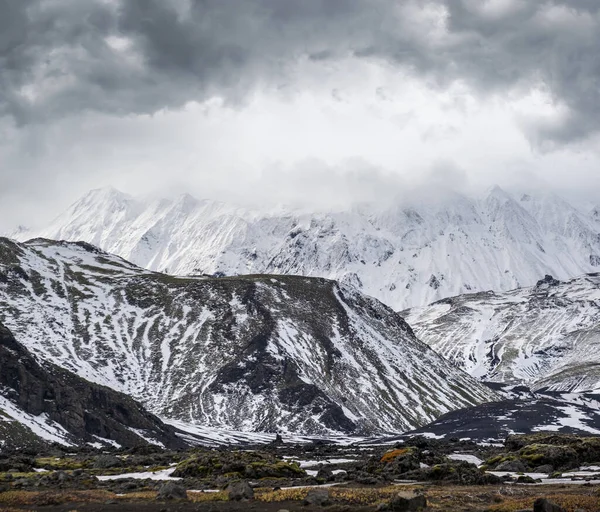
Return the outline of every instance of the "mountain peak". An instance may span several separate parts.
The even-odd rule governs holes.
[[[93,189],[83,196],[73,204],[80,207],[86,205],[99,204],[97,205],[106,204],[123,204],[132,201],[133,197],[119,190],[112,186]]]
[[[475,199],[453,192],[440,192],[440,187],[418,191],[389,206],[367,207],[363,206],[342,211],[307,211],[252,209],[211,200],[198,200],[187,193],[170,200],[139,200],[110,187],[91,192],[46,228],[35,233],[14,236],[18,241],[34,237],[89,242],[147,269],[179,274],[222,273],[229,275],[255,273],[297,274],[355,282],[360,289],[398,310],[421,305],[456,294],[494,289],[498,292],[535,284],[543,271],[563,280],[575,275],[598,270],[592,264],[600,253],[600,241],[597,236],[599,215],[561,200],[546,200],[538,193],[532,193],[530,201],[519,201],[500,187],[493,187],[483,199]],[[433,274],[441,285],[433,289],[428,283]]]

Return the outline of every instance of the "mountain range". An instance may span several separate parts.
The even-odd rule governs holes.
[[[574,204],[556,195],[544,193],[514,196],[496,186],[484,197],[475,199],[451,192],[428,189],[413,194],[393,205],[359,205],[344,211],[328,212],[306,212],[282,208],[272,211],[245,208],[184,195],[174,199],[143,200],[131,197],[112,188],[94,190],[84,196],[48,225],[36,230],[20,229],[9,236],[21,241],[36,237],[61,240],[88,242],[146,269],[178,275],[199,275],[292,274],[333,279],[352,286],[398,310],[422,306],[445,297],[488,290],[505,291],[534,284],[547,273],[562,280],[597,270],[600,265],[600,209]]]
[[[146,270],[83,242],[73,243],[36,239],[23,244],[0,238],[0,319],[41,362],[55,364],[89,381],[128,394],[163,419],[217,428],[259,432],[301,433],[306,435],[363,434],[405,431],[425,424],[444,413],[496,399],[495,393],[479,383],[418,340],[400,314],[354,288],[325,279],[296,276],[255,275],[235,277],[178,277]]]

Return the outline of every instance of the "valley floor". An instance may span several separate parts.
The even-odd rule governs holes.
[[[425,510],[429,511],[498,512],[532,511],[537,498],[548,499],[568,512],[600,510],[600,438],[550,433],[508,437],[503,445],[483,445],[464,440],[438,440],[417,436],[399,441],[393,446],[361,444],[342,446],[318,442],[304,445],[275,443],[251,447],[194,448],[181,451],[168,451],[147,447],[109,452],[87,448],[68,452],[55,448],[43,453],[24,454],[19,451],[0,453],[0,512],[39,510],[51,512],[142,511],[209,511],[216,512],[251,510],[271,512],[325,510],[333,512]]]
[[[2,512],[26,510],[37,510],[51,512],[95,512],[104,511],[177,512],[195,511],[206,512],[254,511],[277,512],[282,510],[295,511],[326,510],[333,512],[351,512],[385,510],[379,504],[388,501],[393,490],[389,487],[371,488],[366,493],[362,487],[356,488],[350,486],[339,488],[339,494],[354,495],[368,495],[373,502],[366,504],[357,503],[351,499],[336,498],[334,493],[330,506],[305,505],[302,499],[274,501],[270,502],[259,499],[237,502],[212,500],[208,501],[197,501],[190,492],[190,500],[173,502],[156,501],[153,496],[133,498],[108,494],[94,498],[78,499],[76,495],[72,495],[73,500],[59,505],[14,505],[8,508],[0,508]],[[402,488],[406,491],[416,489],[427,497],[428,507],[424,510],[437,511],[478,512],[511,512],[527,510],[533,510],[533,503],[540,497],[546,498],[570,511],[578,510],[591,512],[600,510],[600,488],[596,486],[566,485],[520,486],[466,486],[444,485],[419,485]],[[55,493],[53,497],[59,501],[61,493]]]

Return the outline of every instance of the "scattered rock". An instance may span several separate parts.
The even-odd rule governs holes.
[[[229,500],[234,501],[249,500],[254,498],[254,492],[252,488],[247,481],[242,480],[229,483],[226,489],[228,496]]]
[[[427,501],[425,496],[421,494],[407,493],[399,493],[387,503],[387,509],[396,512],[410,512],[422,510],[427,507]]]
[[[545,464],[534,468],[534,472],[539,473],[551,474],[555,471],[553,466],[549,464]]]
[[[518,473],[527,471],[527,467],[522,461],[518,460],[507,460],[502,462],[496,466],[495,471],[517,472]]]
[[[330,495],[328,489],[311,489],[304,500],[304,505],[323,506],[327,506],[330,502]]]
[[[173,481],[169,481],[160,485],[158,489],[157,500],[187,500],[187,493],[185,488],[179,484]]]
[[[323,467],[318,470],[316,477],[319,481],[320,480],[327,482],[333,481],[335,478],[333,473],[331,469],[324,467]]]
[[[117,457],[113,455],[101,455],[95,458],[93,467],[96,469],[108,469],[122,466],[122,461]]]
[[[541,479],[534,479],[530,476],[526,475],[522,475],[517,478],[516,483],[532,484],[537,483],[541,483]]]
[[[534,503],[533,512],[568,512],[564,508],[544,498],[538,498]]]

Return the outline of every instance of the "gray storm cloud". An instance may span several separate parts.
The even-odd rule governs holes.
[[[234,105],[242,102],[255,88],[284,86],[294,79],[295,64],[306,59],[333,63],[339,58],[376,59],[400,67],[443,89],[459,79],[480,95],[526,91],[533,87],[544,87],[565,113],[559,120],[526,122],[531,140],[561,144],[581,140],[600,130],[600,7],[597,1],[581,0],[534,2],[522,0],[452,0],[399,2],[388,0],[199,0],[166,2],[161,0],[0,0],[0,113],[21,126],[47,122],[87,110],[119,115],[150,113],[166,108],[177,108],[188,102],[218,95]]]

